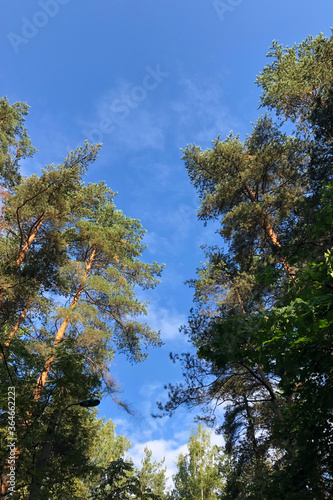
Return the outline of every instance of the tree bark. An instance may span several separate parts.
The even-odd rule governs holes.
[[[9,347],[10,343],[22,322],[23,322],[28,311],[29,304],[21,313],[16,323],[9,334],[7,339],[4,344],[5,347]],[[3,361],[3,353],[1,353],[0,356],[0,363],[4,362]]]
[[[38,401],[41,395],[42,390],[45,385],[49,372],[55,360],[55,356],[53,355],[45,361],[44,367],[38,379],[33,393],[35,401]],[[73,311],[84,289],[85,284],[90,270],[91,270],[96,253],[96,249],[94,248],[89,258],[86,262],[85,266],[85,270],[79,287],[73,298],[71,303],[69,307],[70,311]],[[66,329],[71,320],[67,316],[63,321],[57,332],[53,343],[53,347],[56,347],[62,340],[65,334]]]
[[[44,222],[45,216],[43,215],[37,219],[37,223],[33,224],[33,228],[23,244],[22,239],[21,241],[20,249],[15,262],[18,268],[21,265],[25,258],[28,251],[36,237],[40,228]],[[6,288],[2,288],[0,292],[0,306],[1,306],[5,297],[6,292]]]
[[[263,228],[267,237],[269,238],[272,244],[281,248],[283,248],[281,244],[278,240],[277,236],[271,224],[267,221],[265,216],[263,214]],[[295,270],[287,262],[286,258],[280,257],[279,261],[290,278],[295,276]],[[258,202],[257,195],[253,192],[248,184],[245,184],[245,189],[252,204]]]
[[[30,234],[24,243],[21,247],[16,261],[17,266],[21,265],[30,247],[36,237],[39,230],[44,221],[44,215],[43,215],[41,216],[40,216],[37,223],[33,228]]]
[[[248,422],[250,437],[252,444],[254,454],[256,459],[260,458],[259,457],[258,454],[258,450],[257,441],[255,435],[255,427],[251,413],[246,394],[243,394],[243,400],[245,405],[246,417],[246,418]]]
[[[40,491],[42,484],[44,471],[46,470],[48,459],[51,451],[52,445],[52,436],[48,441],[44,441],[36,464],[35,470],[30,488],[30,492],[29,499],[32,500],[38,500]]]

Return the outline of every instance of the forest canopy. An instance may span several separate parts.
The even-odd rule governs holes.
[[[232,133],[222,140],[219,136],[206,151],[194,144],[185,147],[183,159],[191,182],[200,197],[199,219],[205,222],[217,221],[222,239],[221,246],[205,247],[206,262],[197,271],[197,278],[189,282],[194,291],[195,307],[184,330],[196,350],[196,354],[173,354],[171,359],[182,364],[184,383],[169,385],[169,402],[158,405],[162,413],[171,414],[181,405],[196,409],[198,420],[214,424],[225,439],[226,464],[224,468],[225,486],[221,498],[281,499],[326,498],[333,493],[332,458],[333,429],[332,398],[333,258],[332,249],[333,196],[332,191],[333,116],[332,112],[333,82],[333,38],[320,35],[286,48],[274,41],[268,55],[269,61],[256,80],[262,92],[260,104],[264,111],[245,140]],[[225,417],[220,421],[215,411],[221,406]]]
[[[139,291],[153,289],[159,282],[163,265],[144,262],[143,228],[139,220],[126,216],[115,204],[116,193],[103,182],[84,183],[87,168],[97,159],[101,145],[87,143],[68,153],[61,164],[44,166],[40,174],[23,176],[20,163],[36,154],[25,126],[29,105],[0,98],[0,316],[1,444],[1,498],[60,499],[219,499],[289,500],[329,498],[333,493],[332,447],[333,439],[332,388],[333,272],[332,230],[333,216],[333,38],[320,35],[288,48],[274,41],[268,55],[269,61],[255,81],[260,88],[262,113],[244,140],[232,132],[224,138],[218,136],[207,150],[191,143],[183,150],[183,159],[190,181],[199,197],[198,219],[217,224],[221,245],[205,246],[205,262],[197,269],[196,278],[188,282],[194,292],[194,305],[187,324],[182,329],[194,348],[191,353],[171,354],[171,359],[182,366],[183,382],[168,385],[168,402],[159,404],[159,415],[172,415],[181,405],[196,411],[198,422],[212,426],[225,440],[222,448],[210,444],[210,434],[201,424],[191,435],[186,452],[178,457],[173,491],[167,492],[165,462],[155,462],[148,447],[139,469],[125,456],[130,444],[126,436],[116,435],[114,422],[98,419],[96,410],[86,410],[107,395],[126,411],[130,409],[118,395],[118,383],[112,372],[112,362],[124,353],[129,362],[142,362],[147,356],[147,348],[161,346],[160,334],[141,318],[147,316],[147,303],[139,299]],[[15,492],[11,488],[11,459],[15,464]],[[16,411],[8,406],[8,394],[14,394]]]
[[[83,179],[88,167],[97,157],[100,146],[87,143],[68,154],[61,164],[45,166],[40,175],[21,176],[20,161],[35,154],[24,123],[29,107],[23,103],[10,104],[5,97],[0,102],[0,136],[1,140],[0,163],[1,187],[0,242],[1,247],[0,266],[0,369],[2,385],[1,439],[4,444],[13,434],[20,444],[14,448],[17,462],[16,487],[20,498],[29,494],[31,498],[55,498],[71,491],[76,483],[96,468],[89,454],[89,441],[99,427],[92,417],[77,407],[79,401],[88,401],[108,395],[119,405],[128,410],[127,404],[117,397],[118,385],[110,370],[112,360],[121,352],[132,362],[142,362],[147,356],[146,347],[162,345],[158,333],[140,319],[147,314],[147,304],[137,298],[137,290],[155,288],[163,267],[155,262],[148,264],[142,260],[144,230],[139,220],[127,217],[114,204],[115,193],[103,182],[85,184]],[[70,440],[57,439],[52,455],[49,442],[54,438],[58,416],[70,405],[74,406],[63,432],[76,437],[74,447]],[[2,447],[0,458],[2,475],[2,495],[6,492],[7,479],[10,472],[7,449]],[[11,412],[6,408],[9,388],[13,391],[16,405],[15,426],[6,423]],[[75,453],[76,472],[73,477],[73,449]],[[50,478],[46,470],[52,470],[58,479]]]

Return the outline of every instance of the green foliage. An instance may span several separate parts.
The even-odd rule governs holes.
[[[333,51],[333,38],[327,38],[321,34],[316,37],[309,36],[302,42],[291,47],[283,47],[274,40],[270,51],[266,56],[273,59],[272,63],[267,65],[257,78],[257,83],[263,90],[261,104],[275,111],[277,114],[293,121],[299,120],[309,120],[315,103],[320,101],[324,107],[332,86],[332,68],[331,63]]]
[[[10,105],[8,99],[4,97],[0,99],[0,173],[1,183],[3,187],[12,188],[22,179],[19,170],[19,160],[33,156],[36,149],[32,147],[30,139],[24,126],[25,117],[28,113],[29,106],[25,103],[19,102]]]
[[[142,465],[141,469],[137,471],[137,475],[141,486],[142,496],[146,492],[150,491],[157,498],[162,500],[166,497],[164,493],[166,486],[166,468],[161,468],[163,467],[164,459],[160,462],[152,461],[152,452],[146,447],[144,451],[145,455],[142,461]]]
[[[76,220],[83,212],[81,205],[82,201],[82,177],[85,173],[88,165],[96,158],[99,147],[87,144],[83,147],[79,148],[67,156],[64,163],[56,167],[52,165],[44,168],[41,176],[34,175],[21,181],[6,198],[2,207],[1,222],[0,298],[1,304],[0,316],[2,324],[15,323],[15,318],[28,306],[29,310],[39,311],[47,305],[43,297],[45,292],[56,292],[61,285],[59,269],[69,258],[66,254],[68,226],[72,220]]]
[[[209,432],[201,425],[199,425],[196,433],[192,431],[190,439],[188,443],[188,452],[186,455],[180,454],[177,464],[178,470],[173,479],[175,484],[174,497],[184,500],[198,500],[202,499],[209,500],[214,500],[218,498],[223,488],[223,481],[219,472],[219,468],[221,464],[221,458],[218,447],[211,446]]]
[[[112,462],[104,473],[102,482],[93,493],[93,498],[104,500],[112,499],[119,500],[135,498],[139,490],[139,482],[134,473],[134,467],[132,463],[126,461],[122,458]]]
[[[155,288],[162,269],[156,262],[149,264],[141,260],[144,230],[139,220],[126,217],[114,204],[115,193],[102,182],[85,185],[83,178],[89,165],[96,159],[100,146],[87,144],[69,153],[62,164],[45,166],[41,174],[24,178],[19,175],[18,161],[34,153],[23,123],[28,107],[20,102],[10,106],[5,98],[0,103],[0,174],[10,191],[2,191],[0,230],[0,376],[5,388],[10,385],[16,388],[18,450],[16,482],[19,494],[36,498],[87,498],[87,487],[101,480],[101,474],[112,462],[120,459],[127,445],[125,441],[113,440],[112,423],[104,427],[105,448],[96,444],[99,426],[86,410],[71,408],[59,435],[55,438],[54,431],[58,416],[68,404],[108,393],[116,403],[128,410],[126,403],[116,400],[117,384],[110,372],[110,362],[119,353],[125,353],[132,362],[145,360],[147,347],[160,345],[159,335],[140,319],[147,314],[146,303],[137,299],[137,289]],[[6,389],[1,397],[2,443],[6,438]],[[93,457],[89,449],[93,441],[100,452],[98,457]],[[6,471],[6,453],[1,453],[1,470]],[[107,457],[106,446],[113,450],[114,458]]]
[[[230,243],[230,252],[233,256],[233,262],[246,268],[253,264],[255,256],[260,252],[261,259],[272,256],[272,246],[276,252],[275,261],[286,267],[281,249],[281,234],[288,223],[296,216],[297,206],[306,189],[306,180],[303,174],[307,165],[303,142],[282,133],[269,117],[265,116],[258,120],[251,134],[243,143],[231,134],[223,141],[215,140],[212,148],[202,153],[198,146],[190,146],[185,149],[183,158],[192,183],[199,193],[201,204],[199,211],[199,218],[205,221],[212,219],[220,219],[221,225],[219,232],[224,239]]]
[[[108,467],[104,469],[101,480],[92,492],[91,498],[105,500],[110,499],[118,500],[140,498],[147,500],[163,500],[166,498],[164,494],[165,480],[165,470],[160,470],[161,464],[155,462],[151,463],[151,451],[145,448],[145,456],[142,462],[142,468],[139,470],[135,469],[133,463],[129,461],[125,461],[122,457],[111,462]]]
[[[333,303],[331,267],[332,256],[328,251],[325,262],[309,263],[290,286],[287,300],[283,306],[238,318],[223,321],[216,326],[215,337],[199,346],[198,355],[211,362],[226,375],[231,373],[231,367],[236,365],[244,367],[243,375],[238,371],[238,384],[242,383],[240,392],[232,394],[232,403],[228,406],[223,427],[230,449],[237,458],[234,471],[241,467],[244,473],[246,445],[251,442],[252,457],[256,460],[273,445],[275,455],[280,458],[266,471],[266,495],[270,498],[281,498],[283,485],[292,482],[295,491],[313,491],[313,495],[323,495],[323,488],[331,489],[331,466],[330,462],[332,437],[331,413],[332,409],[330,395],[332,391],[331,364],[331,335],[333,323]],[[260,373],[259,366],[275,383],[275,398],[270,394],[269,387]],[[237,437],[244,426],[248,435],[251,431],[250,420],[255,430],[251,440],[248,436],[237,443]],[[250,399],[249,414],[245,414],[240,402]],[[245,380],[250,381],[257,378],[257,384],[244,385]],[[246,480],[247,493],[254,483]],[[241,424],[240,411],[248,419]],[[280,412],[271,411],[277,402]],[[235,487],[235,476],[230,479]],[[234,392],[237,386],[232,384]]]
[[[285,50],[275,42],[269,56],[275,60],[264,68],[257,81],[263,90],[261,102],[282,118],[297,123],[294,135],[284,135],[281,124],[275,125],[268,115],[260,119],[244,142],[231,134],[224,141],[214,140],[212,148],[202,152],[198,146],[189,146],[184,152],[184,160],[192,183],[198,191],[201,201],[198,217],[205,221],[219,220],[225,248],[206,248],[206,261],[191,282],[197,308],[192,313],[185,331],[197,350],[196,355],[172,355],[173,360],[182,362],[184,383],[169,387],[169,402],[159,408],[170,415],[181,404],[202,409],[200,419],[216,422],[215,408],[224,404],[225,416],[218,430],[224,434],[227,457],[221,470],[226,478],[226,485],[222,498],[270,499],[327,498],[333,493],[332,444],[332,383],[331,358],[333,306],[332,255],[332,169],[333,149],[332,92],[333,80],[332,57],[333,39],[320,35]]]
[[[333,36],[327,38],[321,34],[314,38],[310,36],[301,43],[292,47],[284,47],[275,41],[268,55],[274,61],[267,65],[257,79],[257,83],[262,89],[261,104],[271,109],[284,120],[290,120],[297,124],[297,134],[305,138],[310,161],[307,176],[311,179],[313,193],[321,190],[322,182],[327,182],[332,176],[332,141],[333,137],[332,112],[332,102],[333,75],[331,62],[333,50]]]

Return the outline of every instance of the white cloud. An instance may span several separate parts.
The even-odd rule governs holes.
[[[172,439],[170,440],[160,439],[137,443],[129,450],[129,455],[137,467],[141,467],[141,461],[144,456],[144,450],[147,446],[152,452],[152,460],[160,462],[165,458],[164,465],[167,469],[166,473],[168,478],[167,485],[168,487],[172,486],[172,476],[176,473],[177,469],[176,464],[178,456],[182,453],[185,453],[187,448],[186,444],[181,444],[177,441]]]
[[[153,255],[159,255],[167,253],[171,250],[172,246],[170,242],[170,239],[156,232],[152,231],[148,231],[144,236],[144,240],[143,241],[144,245],[147,245],[147,252]]]
[[[177,117],[175,121],[178,141],[184,148],[187,141],[200,144],[206,148],[219,134],[224,135],[228,134],[232,129],[237,129],[241,128],[241,124],[231,113],[229,107],[226,103],[226,99],[223,93],[223,75],[216,75],[215,80],[208,79],[204,80],[193,77],[182,75],[179,82],[183,90],[181,99],[172,102],[170,106]]]
[[[124,433],[130,441],[132,446],[127,453],[127,458],[132,460],[137,467],[141,467],[141,461],[144,456],[144,450],[146,447],[152,451],[152,460],[160,462],[165,458],[165,466],[167,467],[168,487],[173,487],[172,477],[177,471],[176,463],[178,458],[181,453],[187,453],[187,444],[189,440],[192,429],[196,429],[197,425],[193,420],[194,414],[184,409],[179,409],[171,418],[167,417],[159,418],[150,418],[150,412],[155,408],[155,400],[165,401],[167,397],[160,383],[153,380],[151,382],[142,386],[139,392],[143,397],[141,408],[142,416],[137,418],[123,419],[125,418],[113,419],[114,423],[118,425],[117,432],[121,434]],[[211,445],[223,446],[224,442],[223,437],[215,434],[213,430],[209,429],[210,433]],[[223,408],[217,410],[222,420],[223,416]]]
[[[151,302],[148,307],[148,322],[151,327],[155,330],[161,330],[161,339],[164,340],[178,339],[179,340],[186,340],[183,334],[179,332],[179,328],[187,322],[187,316],[176,311],[176,310],[163,307],[157,305]]]
[[[147,149],[164,150],[167,135],[173,136],[178,147],[185,147],[187,142],[196,142],[207,148],[218,134],[227,135],[231,129],[242,130],[242,125],[231,113],[223,92],[223,83],[224,75],[220,74],[213,79],[205,79],[187,76],[180,72],[179,81],[175,82],[175,74],[171,85],[179,84],[179,99],[171,101],[154,97],[155,90],[143,90],[145,69],[142,70],[143,81],[132,82],[119,78],[112,85],[103,95],[97,98],[93,104],[94,111],[90,120],[84,119],[79,121],[82,131],[82,135],[92,142],[100,142],[111,145],[113,149],[140,151]],[[158,83],[157,87],[167,85],[169,77],[165,77]],[[139,87],[145,92],[138,92]]]
[[[137,467],[141,467],[141,461],[144,456],[144,450],[146,447],[152,451],[152,460],[160,462],[165,458],[164,464],[167,469],[166,473],[168,478],[167,484],[168,488],[173,486],[172,477],[177,471],[176,463],[180,454],[187,454],[187,443],[190,437],[190,428],[184,426],[184,430],[174,434],[174,439],[159,439],[137,442],[131,447],[128,453],[134,463]],[[211,445],[223,446],[224,440],[222,436],[218,435],[211,431]]]
[[[102,96],[95,101],[95,111],[91,120],[80,120],[83,136],[92,142],[102,142],[106,145],[110,144],[114,148],[121,150],[140,151],[148,148],[160,150],[164,148],[164,130],[166,123],[161,119],[161,115],[153,105],[151,101],[157,102],[152,98],[155,88],[164,84],[163,77],[150,89],[145,83],[145,71],[148,67],[143,72],[143,80],[133,83],[129,82],[123,79],[118,79],[112,87]]]

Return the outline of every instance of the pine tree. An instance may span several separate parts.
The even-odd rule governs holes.
[[[48,470],[70,470],[69,464],[81,461],[82,469],[90,467],[86,441],[79,442],[72,439],[70,447],[60,442],[49,449],[57,417],[69,403],[108,393],[116,403],[128,410],[128,406],[117,398],[117,384],[110,372],[110,362],[117,353],[125,353],[131,362],[143,361],[146,356],[145,347],[160,345],[159,335],[140,319],[147,314],[146,303],[139,301],[136,295],[137,289],[155,288],[162,268],[158,263],[147,264],[140,259],[143,251],[142,239],[144,231],[139,220],[126,217],[114,204],[115,193],[102,182],[95,184],[83,184],[83,177],[89,164],[95,160],[100,146],[87,144],[68,154],[62,165],[45,167],[41,174],[24,178],[19,175],[18,160],[32,154],[33,150],[23,124],[28,107],[19,103],[11,107],[6,100],[1,100],[1,110],[5,110],[0,132],[5,134],[0,165],[5,185],[11,188],[2,192],[0,231],[1,258],[0,263],[0,330],[1,353],[0,373],[2,381],[16,386],[17,416],[17,431],[20,445],[17,449],[17,487],[27,496],[30,483],[30,498],[45,495],[61,495],[60,490],[52,490]],[[2,476],[2,491],[4,495],[6,478]],[[6,439],[6,429],[3,425],[1,439]],[[1,463],[5,464],[6,456],[1,454]],[[2,413],[1,421],[5,422],[6,413]],[[78,423],[72,422],[71,433]],[[58,444],[63,452],[56,452]],[[70,480],[68,488],[75,488]],[[78,487],[79,476],[74,482]],[[73,409],[71,415],[78,413]]]
[[[108,364],[113,358],[115,352],[125,352],[132,361],[142,361],[145,357],[140,344],[157,346],[160,342],[157,333],[151,330],[148,325],[138,321],[139,316],[146,314],[145,304],[138,301],[135,295],[134,287],[151,288],[159,281],[156,277],[161,271],[161,265],[142,263],[139,258],[143,249],[141,242],[144,232],[138,220],[128,218],[115,208],[113,200],[115,194],[103,183],[84,186],[80,194],[81,214],[67,225],[66,234],[68,245],[66,251],[70,258],[60,270],[68,305],[59,304],[43,326],[41,332],[44,336],[44,342],[49,348],[44,349],[44,364],[34,390],[34,398],[37,404],[36,411],[49,399],[50,395],[61,388],[67,378],[65,370],[71,357],[81,359],[88,373],[96,373],[103,382],[105,388],[112,397],[115,391],[115,382],[109,372]],[[73,386],[72,398],[76,391]],[[38,469],[34,475],[38,478]]]
[[[151,265],[142,263],[138,258],[143,248],[140,242],[144,232],[139,221],[125,217],[115,206],[113,202],[114,193],[103,184],[91,185],[82,191],[82,203],[89,201],[79,220],[75,221],[72,227],[68,228],[68,249],[71,259],[61,270],[67,282],[68,307],[59,307],[52,321],[57,325],[53,345],[53,351],[62,343],[68,326],[76,330],[79,342],[102,342],[109,337],[111,342],[118,351],[128,353],[132,360],[140,361],[144,358],[140,346],[140,338],[147,344],[159,345],[158,335],[147,326],[132,318],[146,314],[145,306],[136,299],[133,287],[140,286],[144,288],[154,287],[158,280],[154,277],[162,269],[155,263]],[[52,354],[46,361],[35,390],[35,397],[38,399],[55,358]]]
[[[21,179],[21,175],[19,171],[19,163],[22,159],[33,156],[36,150],[32,145],[26,129],[24,126],[25,117],[28,113],[29,106],[25,103],[17,102],[11,105],[6,97],[0,98],[0,183],[2,188],[11,188],[17,184]]]
[[[88,165],[96,158],[99,147],[86,145],[69,154],[63,163],[57,167],[51,166],[45,168],[41,176],[34,175],[22,181],[5,200],[2,209],[2,227],[1,242],[2,250],[0,284],[0,318],[7,336],[4,345],[8,348],[12,339],[29,311],[41,308],[41,297],[46,292],[55,291],[59,286],[59,269],[66,259],[66,242],[64,230],[72,217],[78,217],[81,209],[77,195],[81,188],[82,178]]]
[[[227,403],[224,425],[220,429],[225,435],[229,461],[226,465],[226,498],[327,498],[332,492],[333,465],[329,462],[331,437],[330,426],[332,407],[328,394],[332,387],[328,344],[332,338],[332,275],[331,258],[332,236],[332,87],[333,83],[332,56],[333,37],[328,39],[320,35],[314,39],[310,37],[300,44],[284,49],[275,42],[269,56],[274,59],[258,77],[258,83],[263,88],[262,105],[270,107],[281,118],[297,124],[293,136],[283,134],[283,123],[275,124],[267,115],[260,119],[244,142],[230,134],[225,141],[215,140],[212,149],[202,152],[198,146],[187,146],[184,157],[191,181],[202,199],[198,217],[205,221],[219,220],[225,248],[206,248],[207,261],[190,284],[194,287],[197,309],[192,312],[186,331],[197,350],[197,355],[174,355],[173,360],[182,362],[185,379],[183,384],[169,385],[169,402],[160,408],[170,414],[181,404],[202,408],[206,420],[215,421],[214,407]]]

